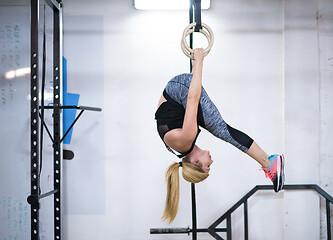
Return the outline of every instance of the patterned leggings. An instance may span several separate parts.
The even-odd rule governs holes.
[[[200,95],[199,109],[202,108],[199,112],[202,116],[203,121],[198,121],[199,125],[207,130],[216,137],[228,142],[236,147],[242,151],[246,153],[250,147],[253,142],[251,138],[242,132],[229,126],[223,119],[221,115],[218,110],[214,104],[210,99],[204,88],[202,87],[201,97]],[[188,73],[184,73],[176,76],[168,82],[165,89],[168,95],[174,100],[186,108],[187,96],[190,85],[193,75]]]

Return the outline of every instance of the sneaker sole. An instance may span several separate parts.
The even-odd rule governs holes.
[[[278,160],[276,160],[280,162],[277,162],[277,173],[276,171],[277,177],[277,183],[275,187],[277,188],[273,189],[276,191],[274,192],[277,192],[281,189],[279,188],[280,186],[281,177],[280,179],[281,173],[281,168],[282,164],[281,166],[282,161],[281,160],[281,156],[279,156]]]
[[[285,179],[284,170],[284,163],[285,160],[284,157],[283,153],[280,157],[281,165],[281,174],[279,178],[280,179],[279,184],[279,190],[281,190],[283,188]]]

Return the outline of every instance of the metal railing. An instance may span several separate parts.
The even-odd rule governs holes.
[[[232,233],[231,214],[239,207],[243,204],[244,210],[244,239],[248,240],[248,199],[258,191],[263,190],[273,190],[273,185],[257,185],[252,189],[245,195],[219,218],[212,224],[208,228],[204,229],[197,229],[195,224],[192,228],[151,228],[150,231],[151,234],[168,234],[185,233],[189,234],[192,233],[192,239],[197,239],[196,232],[208,232],[213,238],[220,240],[224,240],[221,236],[216,233],[221,232],[225,232],[227,240],[232,240]],[[333,204],[333,197],[331,196],[316,184],[297,184],[293,185],[285,185],[282,190],[313,190],[325,198],[326,202],[326,207],[327,239],[331,240],[331,232],[330,209],[330,204]],[[216,227],[224,221],[226,219],[226,228],[218,228]],[[196,208],[195,207],[195,204],[192,204],[192,208]],[[195,213],[194,216],[196,218]],[[193,209],[192,210],[193,215]]]

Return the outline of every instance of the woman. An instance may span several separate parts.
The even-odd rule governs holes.
[[[283,187],[284,179],[284,159],[283,155],[268,155],[248,136],[242,132],[229,126],[224,120],[202,86],[202,71],[204,55],[203,49],[194,49],[194,57],[192,61],[192,74],[182,74],[175,77],[169,81],[158,104],[158,108],[155,114],[158,132],[167,149],[183,159],[180,163],[175,162],[169,166],[166,173],[167,187],[167,195],[164,213],[162,218],[170,223],[174,220],[178,210],[179,196],[179,167],[182,167],[182,175],[185,180],[193,183],[197,183],[207,178],[209,174],[210,167],[213,162],[209,151],[200,149],[195,143],[200,131],[199,126],[203,127],[215,136],[230,143],[257,161],[262,167],[267,177],[271,179],[273,183],[275,192],[277,192]]]

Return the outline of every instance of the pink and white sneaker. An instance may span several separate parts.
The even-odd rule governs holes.
[[[262,169],[265,173],[266,178],[270,178],[273,183],[274,187],[274,191],[276,192],[280,191],[283,187],[285,179],[284,170],[284,155],[280,155],[274,154],[276,155],[272,155],[268,158],[271,162],[270,166],[267,168],[262,168]]]

